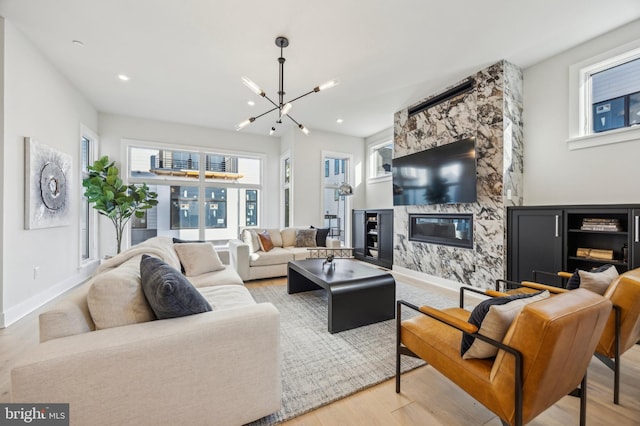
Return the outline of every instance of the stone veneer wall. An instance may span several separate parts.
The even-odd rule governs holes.
[[[394,265],[408,269],[457,282],[484,288],[491,286],[497,278],[504,278],[506,271],[506,207],[510,205],[522,205],[523,143],[522,120],[522,71],[508,61],[501,61],[471,76],[476,83],[472,90],[408,118],[408,108],[396,113],[394,119],[394,157],[399,157],[473,136],[476,140],[477,182],[477,203],[406,206],[394,206]],[[408,241],[408,213],[473,213],[473,250],[427,243]],[[507,194],[510,189],[512,199],[508,200]],[[439,94],[435,93],[419,103]]]

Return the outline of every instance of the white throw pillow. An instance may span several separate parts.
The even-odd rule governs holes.
[[[578,272],[580,279],[580,288],[584,288],[603,296],[609,286],[619,275],[615,266],[611,265],[609,268],[601,272],[590,272],[579,270]]]
[[[212,272],[225,269],[224,265],[220,259],[211,242],[203,243],[189,243],[175,244],[174,246],[187,277],[191,277],[200,275],[204,273]]]

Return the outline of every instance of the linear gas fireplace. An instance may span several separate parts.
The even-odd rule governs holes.
[[[473,214],[409,214],[409,240],[413,241],[467,248],[473,248]]]

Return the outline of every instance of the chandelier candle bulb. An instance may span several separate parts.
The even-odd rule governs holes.
[[[334,79],[326,82],[318,86],[313,90],[316,92],[326,90],[336,86],[339,84],[339,81]]]
[[[282,107],[281,112],[282,116],[286,116],[289,113],[292,108],[292,104],[291,103],[287,103]]]
[[[251,90],[258,95],[263,97],[265,96],[265,92],[254,82],[244,75],[241,79],[243,83]]]

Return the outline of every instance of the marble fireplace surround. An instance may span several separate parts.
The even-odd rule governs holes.
[[[394,206],[394,269],[414,275],[419,275],[436,282],[454,287],[465,284],[487,289],[499,278],[504,278],[506,271],[506,206],[522,204],[523,141],[522,136],[522,71],[514,65],[503,60],[480,71],[459,82],[396,113],[394,117],[394,158],[406,155],[467,138],[476,138],[477,198],[476,203]],[[473,232],[472,248],[455,247],[409,240],[410,214],[437,214],[472,214]],[[474,82],[471,89],[410,116],[409,110],[470,80]]]

